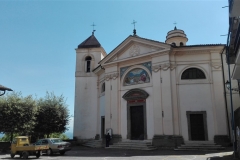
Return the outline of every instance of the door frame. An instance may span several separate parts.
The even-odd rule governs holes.
[[[101,138],[104,138],[105,136],[105,116],[101,116]]]
[[[191,132],[190,117],[191,114],[202,114],[203,116],[204,133],[205,139],[204,141],[208,141],[208,137],[207,122],[207,115],[206,111],[188,111],[186,112],[187,118],[188,130],[189,140],[192,141]]]
[[[146,102],[142,102],[138,103],[140,102],[134,103],[129,103],[128,101],[127,106],[127,139],[131,139],[131,115],[130,111],[131,112],[130,108],[132,107],[130,106],[142,106],[143,108],[143,113],[144,129],[144,140],[147,139],[147,125],[146,121],[147,123],[146,118],[147,120],[146,115]]]

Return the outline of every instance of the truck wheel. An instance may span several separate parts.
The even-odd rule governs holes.
[[[28,159],[29,153],[27,152],[22,152],[22,155],[23,159]]]
[[[10,154],[11,158],[14,158],[15,154],[12,153]]]
[[[36,153],[36,158],[38,158],[42,155],[42,151],[38,151],[37,155]]]
[[[48,156],[51,156],[53,153],[51,149],[49,148],[46,152]]]
[[[63,155],[65,154],[65,151],[60,151],[60,154]]]

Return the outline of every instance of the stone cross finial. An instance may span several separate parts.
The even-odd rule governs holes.
[[[136,34],[135,24],[137,23],[134,19],[132,23],[134,26],[133,35],[137,35]]]
[[[95,27],[96,25],[95,26],[94,21],[92,25],[91,25],[93,28],[92,36],[93,34],[94,36],[94,32],[97,30],[94,30],[94,25]]]
[[[173,24],[175,25],[174,30],[177,30],[176,24],[178,23],[174,22]]]

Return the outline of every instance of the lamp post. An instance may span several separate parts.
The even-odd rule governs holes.
[[[230,99],[231,115],[231,120],[232,132],[233,140],[233,144],[234,158],[236,157],[236,149],[237,151],[236,147],[237,143],[236,145],[235,129],[235,123],[234,114],[233,107],[232,94],[232,90],[236,91],[240,90],[236,88],[232,88],[231,82],[230,69],[229,59],[229,55],[227,55],[228,61],[228,68],[229,78],[229,82],[228,80],[225,84],[227,88],[230,92]]]
[[[0,96],[4,95],[6,91],[14,91],[12,89],[5,87],[1,85],[0,86]]]

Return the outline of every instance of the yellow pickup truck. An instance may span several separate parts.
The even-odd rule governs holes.
[[[29,155],[30,156],[36,156],[36,158],[39,158],[42,154],[42,150],[47,150],[49,148],[48,145],[40,145],[30,144],[29,142],[29,138],[26,136],[16,136],[11,144],[11,158],[14,158],[15,155],[19,155],[21,159],[22,158],[27,159]]]

